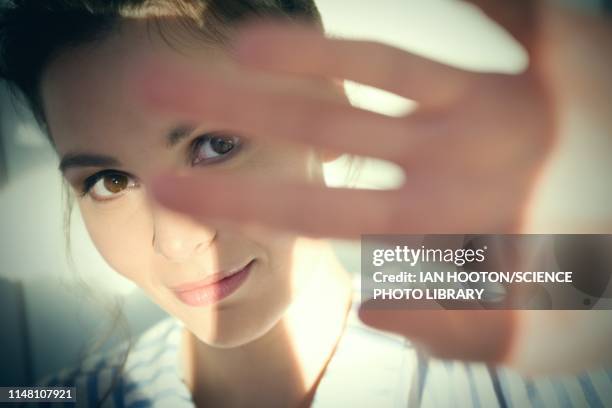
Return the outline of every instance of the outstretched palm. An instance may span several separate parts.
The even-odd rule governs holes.
[[[172,67],[152,68],[143,94],[156,109],[193,118],[204,117],[227,130],[257,138],[290,140],[317,148],[385,159],[399,164],[407,174],[407,181],[399,190],[371,191],[348,189],[330,189],[275,180],[259,180],[230,176],[209,178],[165,176],[154,183],[153,193],[164,205],[201,219],[224,217],[233,221],[253,221],[276,227],[320,236],[353,237],[366,233],[501,233],[521,231],[530,205],[530,198],[542,171],[564,136],[564,118],[571,103],[582,105],[601,128],[610,132],[612,124],[605,110],[609,109],[612,82],[606,76],[612,70],[611,27],[602,17],[580,16],[534,1],[473,1],[505,28],[526,48],[530,58],[529,69],[518,75],[476,73],[454,68],[378,43],[331,39],[297,26],[254,26],[245,30],[235,52],[242,65],[285,78],[287,73],[312,82],[313,90],[301,85],[287,89],[267,82],[231,80],[204,75],[200,70],[180,68],[180,79]],[[370,324],[420,339],[436,353],[449,357],[494,360],[503,358],[511,345],[506,341],[517,327],[518,312],[502,311],[405,312],[396,310],[363,314]],[[346,79],[383,89],[417,101],[418,109],[405,117],[395,118],[351,107],[341,99],[322,97],[313,85],[331,78]],[[602,232],[612,226],[609,218],[596,226]],[[501,338],[481,336],[495,331]],[[436,318],[438,325],[425,324]],[[454,338],[452,345],[441,339]]]

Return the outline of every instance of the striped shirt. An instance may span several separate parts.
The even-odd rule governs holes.
[[[423,356],[405,339],[369,328],[361,323],[357,316],[358,302],[354,302],[345,331],[318,387],[313,402],[312,407],[404,407],[408,406],[439,407],[459,406],[464,407],[612,407],[612,370],[595,370],[576,376],[563,376],[552,378],[525,379],[509,369],[491,368],[483,364],[439,360]],[[182,377],[183,370],[179,350],[184,325],[175,318],[168,317],[152,327],[138,338],[131,350],[118,382],[102,405],[104,407],[195,407],[194,403]],[[107,391],[125,347],[120,347],[102,355],[90,358],[82,364],[81,370],[64,370],[43,383],[47,385],[77,386],[77,406],[97,406],[96,401]]]

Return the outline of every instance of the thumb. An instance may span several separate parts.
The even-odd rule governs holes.
[[[411,340],[431,354],[440,358],[500,363],[506,359],[513,342],[516,329],[516,312],[511,310],[485,310],[481,309],[461,310],[445,310],[433,302],[424,309],[422,302],[417,306],[406,301],[392,301],[368,300],[362,304],[359,310],[359,317],[365,324],[378,329],[399,334]]]

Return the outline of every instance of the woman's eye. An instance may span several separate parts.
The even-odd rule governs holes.
[[[237,150],[241,143],[240,138],[233,136],[203,136],[195,140],[193,151],[193,157],[192,164],[195,165],[204,162],[217,161],[221,158],[224,158]]]
[[[109,173],[105,174],[96,175],[95,179],[90,181],[90,185],[86,187],[86,192],[94,199],[100,201],[112,199],[123,193],[127,189],[136,186],[135,182],[132,178],[125,174],[117,173]]]

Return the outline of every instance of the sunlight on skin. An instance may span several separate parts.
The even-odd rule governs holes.
[[[366,231],[384,233],[517,233],[527,229],[536,190],[547,175],[548,166],[567,138],[562,128],[570,102],[579,100],[583,107],[604,105],[595,86],[611,88],[605,68],[581,64],[588,50],[573,33],[584,33],[583,43],[598,44],[610,34],[604,20],[591,16],[576,16],[543,2],[505,2],[473,1],[510,33],[530,55],[530,66],[518,75],[476,73],[445,66],[379,43],[328,39],[307,30],[279,25],[251,27],[244,30],[235,52],[240,62],[254,70],[301,77],[342,78],[381,88],[418,101],[420,109],[402,118],[391,118],[318,100],[308,93],[284,93],[250,84],[245,86],[192,74],[170,91],[146,96],[159,109],[190,115],[207,114],[235,129],[248,129],[263,139],[291,138],[317,146],[390,160],[401,166],[409,176],[408,182],[397,191],[373,192],[334,189],[320,190],[298,185],[269,183],[265,180],[230,178],[211,180],[188,179],[178,180],[169,175],[157,180],[172,183],[171,189],[154,183],[156,198],[170,207],[194,215],[230,216],[242,221],[257,219],[274,226],[316,235],[350,238]],[[510,363],[516,362],[516,349],[508,343],[528,334],[516,323],[528,312],[498,311],[472,313],[463,311],[445,312],[442,327],[430,324],[435,313],[381,314],[380,321],[371,315],[367,320],[372,326],[427,340],[438,355]],[[598,176],[599,183],[580,183],[606,199],[590,203],[603,209],[601,222],[585,224],[580,210],[558,220],[564,232],[608,232],[612,221],[609,217],[610,188]],[[223,203],[252,183],[260,185],[253,195],[257,208],[240,208]],[[181,200],[181,191],[191,191],[195,185],[215,191],[224,191],[225,198],[187,202]],[[591,155],[595,162],[579,154],[565,159],[573,165],[609,169],[609,160],[602,160],[601,152]],[[215,106],[197,97],[196,87],[217,95]],[[609,116],[596,108],[591,117],[605,128],[609,128]],[[567,35],[572,36],[575,53],[583,57],[566,61]],[[239,102],[255,107],[249,116],[234,116],[231,110],[240,110]],[[568,323],[566,312],[550,312],[548,318]],[[598,49],[589,58],[602,60],[602,66],[609,67],[609,58],[601,57]],[[490,333],[505,334],[488,340],[493,349],[480,347]],[[461,338],[462,342],[444,342],[444,333]],[[603,350],[584,332],[583,342]],[[298,216],[306,211],[314,216],[308,223]],[[548,341],[560,336],[551,325]],[[568,198],[579,203],[588,193]],[[559,325],[574,333],[572,325]],[[281,206],[277,197],[287,197]],[[599,324],[594,315],[589,324]],[[284,212],[282,220],[273,215]]]
[[[330,356],[329,351],[333,348],[343,331],[351,299],[351,282],[347,274],[331,272],[335,277],[331,282],[325,277],[332,271],[344,271],[343,267],[337,260],[331,246],[327,243],[320,243],[312,248],[311,260],[316,258],[316,262],[300,261],[295,255],[293,264],[294,276],[293,287],[297,297],[286,313],[289,317],[287,321],[289,332],[293,334],[290,338],[293,349],[298,351],[297,355],[307,356],[301,363],[305,381],[304,385],[308,390],[320,373],[320,367],[317,361],[328,360]],[[321,315],[331,315],[331,319],[321,320]],[[307,277],[307,281],[299,280],[299,276]]]
[[[279,401],[301,401],[329,359],[346,317],[350,283],[327,243],[296,234],[271,230],[252,224],[241,225],[213,220],[202,221],[160,205],[150,197],[148,181],[156,174],[169,170],[182,176],[196,172],[200,175],[238,174],[324,186],[322,167],[324,161],[335,159],[335,154],[288,143],[250,140],[248,132],[237,133],[242,141],[235,153],[211,164],[200,142],[212,132],[229,132],[204,116],[185,122],[174,114],[164,115],[154,112],[131,92],[135,66],[155,58],[236,76],[238,70],[221,51],[208,49],[181,53],[150,32],[142,21],[122,22],[121,36],[112,36],[91,47],[78,47],[58,56],[44,73],[42,87],[49,127],[63,163],[70,156],[103,155],[104,164],[73,164],[65,169],[65,176],[79,196],[76,201],[92,241],[102,256],[113,269],[137,285],[164,310],[184,323],[195,346],[187,350],[186,359],[194,364],[192,368],[194,395],[202,402],[225,403],[227,399],[239,405],[256,400],[265,405],[277,405]],[[236,291],[212,304],[193,306],[177,294],[177,287],[240,268],[252,262],[251,269]],[[326,100],[346,100],[332,81],[293,81],[288,78],[281,82],[280,88],[307,91]],[[178,125],[184,136],[176,145],[168,145],[168,134],[175,134]],[[241,392],[223,396],[213,391],[236,386]],[[233,205],[244,206],[250,191],[246,191]],[[273,87],[268,76],[261,75],[261,85]],[[287,382],[274,381],[279,370],[287,378]],[[101,174],[85,192],[81,191],[91,178]],[[207,298],[196,292],[197,302]],[[252,363],[245,368],[244,358]],[[194,153],[203,164],[194,161]]]

